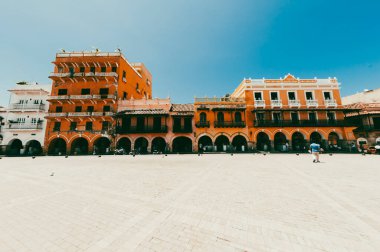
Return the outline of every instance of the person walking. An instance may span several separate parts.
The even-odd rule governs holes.
[[[323,150],[320,146],[320,144],[313,142],[312,143],[310,146],[309,152],[312,154],[313,159],[313,163],[317,163],[321,162],[319,160],[319,155],[322,150],[323,152]]]

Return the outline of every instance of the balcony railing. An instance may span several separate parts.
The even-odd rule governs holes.
[[[325,100],[324,103],[326,107],[336,107],[337,105],[336,100]]]
[[[69,98],[72,99],[92,99],[93,96],[91,95],[70,95]]]
[[[210,126],[210,122],[208,121],[200,121],[196,122],[196,127],[199,128],[209,128]]]
[[[115,95],[107,94],[100,94],[98,95],[93,95],[93,97],[91,98],[96,99],[116,99],[116,96]]]
[[[168,132],[168,128],[166,125],[163,125],[159,126],[155,126],[157,127],[152,126],[148,126],[138,127],[136,126],[124,127],[118,126],[120,127],[116,127],[116,133],[119,134],[138,133],[166,133]]]
[[[298,100],[289,100],[288,103],[289,107],[299,107],[300,105],[300,101]]]
[[[94,116],[112,116],[116,113],[112,112],[108,111],[110,112],[92,112],[91,115]]]
[[[318,101],[316,100],[306,100],[306,103],[307,107],[318,107]]]
[[[271,106],[274,107],[282,107],[282,101],[280,100],[271,100]]]
[[[70,112],[69,111],[68,116],[78,117],[87,116],[91,116],[91,112]]]
[[[195,98],[195,103],[206,103],[213,102],[211,103],[222,102],[244,102],[244,100],[243,98],[227,97],[216,97],[210,98],[206,97],[204,98]]]
[[[68,100],[69,98],[69,96],[67,95],[60,95],[56,96],[49,96],[49,99],[52,100]]]
[[[48,117],[66,117],[68,113],[60,112],[58,113],[50,113],[49,112]]]
[[[12,104],[10,105],[10,109],[15,110],[44,110],[45,108],[45,104],[22,104],[16,103],[18,104]]]
[[[173,133],[192,133],[193,131],[192,127],[183,127],[173,126]]]
[[[111,77],[118,78],[118,74],[114,72],[91,72],[83,73],[85,72],[73,73],[68,72],[70,73],[65,72],[67,73],[51,73],[49,77],[52,78],[65,78],[88,77]]]
[[[215,121],[214,123],[214,127],[220,128],[221,127],[233,127],[242,128],[246,126],[245,122],[239,121],[241,122],[233,121]]]
[[[32,124],[30,123],[11,123],[8,125],[8,129],[42,129],[42,127],[43,127],[41,123]]]
[[[257,107],[265,107],[265,100],[255,100],[254,102],[254,106]]]
[[[69,99],[73,100],[77,100],[94,99],[116,99],[116,97],[115,95],[107,94],[100,94],[92,95],[88,94],[90,95],[73,95],[67,96],[69,95],[50,96],[49,99],[52,100],[69,100]]]
[[[355,126],[353,124],[343,120],[319,120],[315,121],[307,120],[277,120],[279,121],[271,120],[255,120],[254,122],[254,126],[257,127],[323,127],[336,126],[340,127],[347,126]]]

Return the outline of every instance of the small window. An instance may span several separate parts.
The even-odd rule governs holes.
[[[75,72],[73,67],[69,67],[69,72],[71,77],[73,77]]]
[[[54,124],[53,131],[60,131],[61,126],[61,122],[55,122]]]
[[[333,112],[327,112],[327,119],[330,121],[335,121],[335,113]]]
[[[140,89],[139,88],[139,83],[136,83],[136,90]]]
[[[235,122],[241,122],[242,121],[242,117],[240,112],[235,112]]]
[[[94,106],[88,106],[87,109],[88,112],[93,112],[94,110]]]
[[[96,69],[95,67],[90,67],[90,71],[91,73],[95,73]]]
[[[261,112],[260,113],[256,113],[256,119],[259,121],[264,121],[265,119],[265,114]]]
[[[128,95],[127,92],[123,92],[123,100],[126,100]]]
[[[291,100],[296,100],[295,92],[288,92],[288,99]]]
[[[254,94],[255,100],[262,100],[262,93],[260,92],[255,92]]]
[[[309,121],[314,122],[317,120],[316,115],[316,113],[314,112],[309,112],[308,116],[309,114]]]
[[[80,73],[84,73],[85,71],[85,67],[80,67]]]
[[[330,92],[324,92],[324,99],[327,100],[331,100],[332,99],[331,94]]]
[[[58,91],[58,95],[67,95],[67,89],[59,89]]]
[[[124,82],[126,82],[126,71],[123,71],[122,77]]]
[[[117,67],[112,67],[112,72],[116,73],[117,71]]]
[[[75,108],[75,112],[82,112],[82,106],[76,106]]]
[[[102,73],[106,72],[106,67],[101,67],[101,71]]]
[[[218,112],[217,117],[217,121],[220,122],[224,122],[224,116],[223,112]]]
[[[91,122],[86,122],[86,127],[85,127],[87,131],[91,131],[93,126],[93,123]]]
[[[63,111],[63,107],[61,106],[57,106],[55,111],[57,112],[55,113],[61,113]]]
[[[273,120],[277,122],[281,120],[281,113],[279,112],[273,112]]]
[[[313,93],[311,92],[307,92],[305,93],[306,95],[306,100],[313,100],[314,98],[313,97]]]
[[[102,124],[102,131],[107,131],[109,128],[110,122],[106,121],[103,121]]]
[[[36,124],[37,122],[37,118],[32,118],[31,121],[32,124]]]
[[[74,131],[77,130],[77,122],[71,122],[70,125],[70,131]]]
[[[271,100],[276,101],[278,100],[278,93],[276,92],[272,92],[270,93],[271,97]]]
[[[89,95],[90,93],[90,89],[86,88],[87,89],[82,89],[81,91],[81,95]]]
[[[58,67],[58,73],[63,73],[64,70],[63,67]]]
[[[103,108],[103,112],[110,112],[110,106],[104,106]]]
[[[299,117],[297,112],[291,112],[291,118],[292,122],[298,122],[299,121]]]
[[[207,120],[207,116],[205,112],[202,112],[200,115],[200,121],[202,122],[206,122]]]

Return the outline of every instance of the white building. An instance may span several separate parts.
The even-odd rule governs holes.
[[[37,83],[27,83],[23,82],[17,84],[15,87],[9,90],[10,96],[8,107],[0,111],[0,117],[2,117],[2,123],[0,137],[0,153],[3,153],[7,155],[37,155],[42,154],[45,133],[46,123],[45,117],[48,110],[48,106],[47,99],[51,89],[51,86],[47,85],[40,85]]]

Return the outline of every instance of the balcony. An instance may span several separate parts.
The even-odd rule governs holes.
[[[199,128],[209,128],[210,126],[210,122],[208,121],[200,121],[196,122],[196,127]]]
[[[118,78],[118,74],[114,72],[91,72],[83,73],[85,72],[73,73],[68,72],[64,73],[51,73],[49,77],[50,78],[54,80],[56,80],[66,78],[84,78],[88,77],[93,78],[104,78],[111,77],[116,79]]]
[[[97,117],[98,116],[112,116],[116,113],[109,111],[107,112],[93,112],[92,111],[91,116]]]
[[[256,107],[260,107],[265,108],[265,100],[255,100],[254,103],[255,108]]]
[[[326,107],[336,107],[337,105],[336,100],[324,100],[324,103]]]
[[[157,127],[151,126],[145,126],[139,127],[135,126],[125,127],[120,127],[120,126],[116,128],[116,133],[119,134],[141,133],[167,133],[168,131],[168,127],[165,125],[161,125],[163,126],[155,126]]]
[[[93,95],[92,98],[95,99],[116,99],[116,96],[115,95],[107,94],[101,94],[97,95]]]
[[[79,100],[88,99],[92,99],[93,96],[91,95],[71,95],[70,94],[69,99],[74,100]]]
[[[8,128],[9,129],[18,129],[22,130],[27,129],[34,130],[38,130],[43,128],[42,123],[38,123],[34,124],[30,123],[9,123]]]
[[[212,103],[229,102],[243,102],[245,101],[244,98],[226,97],[216,97],[210,98],[206,97],[204,98],[195,98],[195,103]]]
[[[173,126],[173,133],[192,133],[193,131],[192,127],[185,127]]]
[[[331,127],[329,126],[335,127],[333,126],[338,127],[353,126],[352,123],[347,122],[343,120],[319,120],[315,121],[305,120],[299,120],[295,121],[289,120],[280,120],[276,121],[272,120],[254,120],[254,126],[257,127]]]
[[[318,101],[316,100],[307,100],[306,103],[307,107],[318,107]]]
[[[244,128],[246,126],[245,122],[227,121],[215,121],[214,123],[214,127],[217,128],[229,128],[227,127],[236,128]]]
[[[59,95],[57,96],[49,96],[49,100],[68,100],[69,98],[69,96],[67,95]]]
[[[70,112],[69,111],[68,116],[75,117],[84,117],[91,116],[91,112]]]
[[[298,100],[289,100],[288,103],[289,107],[300,107],[300,101]]]
[[[282,107],[282,101],[280,100],[271,100],[271,106],[272,108],[277,107]]]
[[[66,117],[67,115],[67,113],[61,112],[57,113],[50,113],[49,112],[48,117]]]
[[[45,110],[45,104],[22,104],[16,103],[18,104],[11,104],[10,107],[11,110],[21,110],[19,111],[28,110]]]

